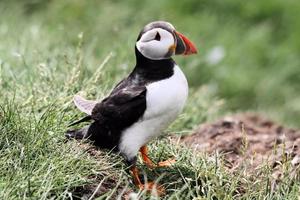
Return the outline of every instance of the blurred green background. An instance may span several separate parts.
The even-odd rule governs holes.
[[[65,73],[70,73],[70,68],[64,68],[68,63],[60,63],[59,58],[68,56],[78,45],[78,36],[82,36],[83,65],[85,66],[82,76],[91,76],[106,56],[112,51],[113,58],[109,62],[110,69],[105,78],[111,77],[112,83],[124,76],[134,67],[134,44],[139,31],[146,23],[156,20],[163,20],[171,22],[178,30],[188,36],[196,45],[199,53],[195,56],[186,58],[182,57],[175,58],[186,74],[192,89],[196,89],[203,85],[218,98],[224,99],[224,108],[225,112],[250,111],[258,111],[264,113],[274,119],[292,126],[300,127],[300,59],[300,2],[295,0],[199,0],[165,1],[155,0],[147,1],[131,0],[127,1],[115,0],[62,0],[26,0],[20,1],[12,0],[10,1],[0,1],[0,51],[2,95],[28,96],[28,91],[21,94],[12,92],[17,90],[10,82],[15,82],[34,87],[39,84],[34,81],[35,77],[39,75],[38,67],[40,63],[44,63],[49,69],[57,72],[56,76],[63,80]],[[51,83],[51,77],[44,76],[50,80],[46,89],[50,90],[57,85]],[[73,63],[72,55],[68,62]],[[56,98],[54,93],[51,98]]]

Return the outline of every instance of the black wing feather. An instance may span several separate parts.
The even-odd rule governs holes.
[[[80,123],[92,120],[91,116],[89,115],[88,115],[84,117],[79,120],[76,121],[68,125],[68,127],[71,127],[76,125]]]
[[[131,125],[139,119],[143,114],[146,108],[146,86],[131,86],[129,87],[125,87],[112,92],[110,96],[106,98],[100,103],[96,104],[92,112],[91,118],[95,120],[105,124],[111,129],[115,129],[121,130]]]

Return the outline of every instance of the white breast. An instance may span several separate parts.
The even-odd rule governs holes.
[[[123,131],[120,142],[119,149],[128,159],[130,159],[136,156],[141,146],[145,145],[148,141],[154,137],[159,135],[170,123],[174,121],[177,116],[182,110],[188,95],[188,86],[187,81],[183,73],[178,66],[174,66],[174,74],[170,78],[149,84],[147,87],[146,101],[147,105],[146,110],[142,118],[127,129]]]

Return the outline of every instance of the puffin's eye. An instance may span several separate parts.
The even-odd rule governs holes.
[[[159,33],[160,32],[157,32],[155,37],[154,40],[160,41],[161,37]]]

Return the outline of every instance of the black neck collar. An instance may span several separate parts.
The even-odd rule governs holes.
[[[156,81],[165,79],[170,77],[173,75],[175,63],[173,59],[171,58],[160,60],[155,60],[149,59],[144,56],[140,53],[136,47],[135,46],[136,61],[136,65],[131,75],[135,75],[141,79],[148,82]]]

